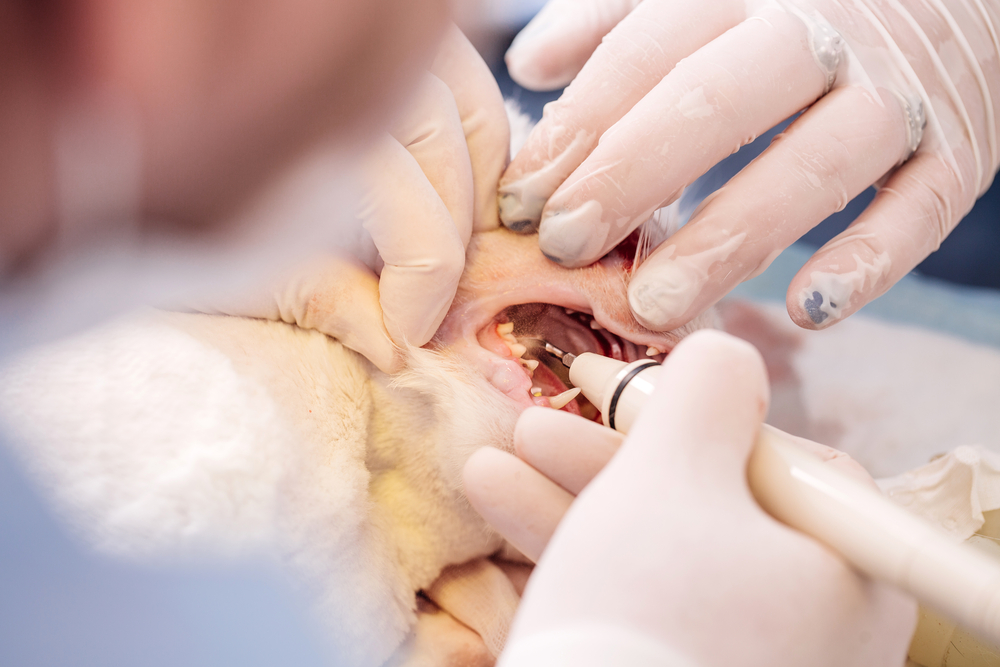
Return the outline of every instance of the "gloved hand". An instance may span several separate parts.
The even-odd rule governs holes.
[[[682,341],[666,360],[657,390],[624,444],[616,433],[572,415],[538,409],[527,410],[519,423],[514,445],[522,460],[495,449],[478,450],[465,467],[465,486],[473,505],[505,536],[532,558],[544,551],[530,579],[500,665],[570,664],[759,665],[902,665],[915,624],[915,604],[903,594],[860,576],[823,546],[773,520],[752,500],[746,479],[746,462],[769,402],[763,361],[751,346],[720,332],[702,331]],[[826,457],[852,474],[863,474],[854,463],[827,450]]]
[[[356,252],[323,252],[273,281],[273,286],[222,305],[199,310],[285,321],[335,337],[389,373],[399,369],[398,345],[423,345],[433,336],[454,298],[472,232],[497,228],[496,184],[509,159],[509,128],[501,94],[491,73],[470,42],[452,25],[433,64],[400,118],[367,152],[359,165],[364,189],[357,215],[378,254],[373,259]]]
[[[513,78],[529,88],[554,88],[572,81],[560,99],[547,106],[544,117],[500,181],[501,219],[515,231],[539,230],[541,249],[555,261],[571,267],[586,265],[603,255],[713,165],[782,120],[807,109],[767,151],[700,206],[688,224],[656,250],[634,273],[628,294],[632,310],[643,324],[658,331],[676,328],[710,306],[740,282],[760,273],[788,245],[873,183],[881,185],[876,199],[847,230],[818,251],[791,282],[786,301],[791,318],[805,328],[823,328],[849,315],[884,292],[936,248],[990,184],[1000,163],[997,137],[1000,94],[1000,1],[991,0],[774,0],[769,2],[672,0],[552,0],[516,39],[506,57]]]

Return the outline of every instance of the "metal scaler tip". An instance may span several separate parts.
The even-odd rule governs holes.
[[[573,362],[576,358],[576,355],[564,351],[556,347],[547,341],[543,341],[545,344],[545,351],[558,358],[566,368],[570,368]]]

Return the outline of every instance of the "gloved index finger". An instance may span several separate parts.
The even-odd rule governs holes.
[[[472,170],[472,231],[487,231],[499,227],[496,194],[498,181],[509,160],[510,144],[510,132],[502,96],[493,75],[474,47],[456,26],[452,25],[431,68],[432,73],[447,85],[453,96],[464,134]]]
[[[366,157],[364,167],[369,190],[362,199],[358,213],[374,242],[384,263],[379,282],[379,297],[386,329],[397,344],[423,345],[433,336],[454,298],[465,261],[465,245],[448,209],[411,154],[391,137],[385,136]]]
[[[561,411],[537,407],[526,410],[519,419],[514,434],[515,453],[536,469],[574,495],[579,494],[610,460],[621,444],[623,437],[620,433],[578,416]]]
[[[745,3],[732,0],[719,0],[708,13],[700,0],[686,0],[682,2],[643,2],[609,33],[560,99],[547,105],[544,115],[524,146],[514,158],[500,181],[500,218],[513,231],[528,233],[537,229],[545,202],[591,152],[604,132],[620,119],[673,69],[678,62],[745,18]]]
[[[425,74],[424,80],[406,112],[392,129],[391,134],[411,155],[447,209],[464,244],[468,243],[472,233],[473,209],[473,174],[462,121],[456,108],[454,97],[446,84],[432,74]]]
[[[607,33],[636,7],[641,0],[550,0],[515,39],[505,57],[511,77],[520,85],[531,90],[553,90],[567,85],[580,71]]]

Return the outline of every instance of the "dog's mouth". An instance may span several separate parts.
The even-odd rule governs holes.
[[[627,251],[614,251],[597,263],[580,269],[564,269],[547,260],[538,249],[536,239],[499,230],[475,235],[470,246],[467,264],[455,302],[433,342],[467,357],[492,385],[521,407],[540,406],[566,410],[593,419],[598,417],[596,409],[582,398],[565,394],[570,388],[567,369],[543,348],[544,340],[565,351],[576,354],[591,352],[625,361],[651,357],[661,361],[684,335],[711,322],[706,317],[674,332],[653,332],[641,326],[630,313],[626,296],[631,264]]]
[[[597,421],[601,418],[598,408],[572,389],[567,368],[557,356],[545,350],[546,341],[562,350],[576,354],[589,352],[627,362],[650,357],[662,362],[667,353],[666,349],[634,343],[606,329],[590,314],[550,304],[531,303],[508,307],[498,314],[494,321],[481,330],[477,337],[481,346],[501,357],[508,357],[519,364],[530,381],[529,400],[535,405],[560,409]]]

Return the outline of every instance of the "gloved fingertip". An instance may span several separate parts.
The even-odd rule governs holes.
[[[531,90],[549,90],[562,87],[572,79],[576,72],[566,72],[557,50],[566,43],[566,38],[573,35],[566,30],[567,16],[556,7],[548,6],[538,13],[515,38],[505,55],[505,60],[511,77],[520,85]]]
[[[537,231],[542,209],[544,202],[530,208],[525,205],[520,195],[515,192],[506,192],[501,189],[498,199],[499,218],[505,227],[519,234],[530,234]]]
[[[390,352],[382,357],[379,362],[373,362],[384,374],[393,375],[400,373],[405,367],[405,359],[402,351],[400,348],[393,346]]]
[[[818,330],[827,326],[823,324],[825,318],[824,314],[818,312],[812,304],[816,302],[809,299],[810,303],[809,307],[797,301],[787,303],[786,308],[790,318],[794,323],[801,328],[809,330]],[[822,295],[817,292],[816,300],[822,299]]]
[[[595,201],[589,201],[575,209],[568,211],[558,210],[546,212],[542,217],[539,227],[539,246],[543,254],[552,261],[568,268],[576,268],[588,265],[601,257],[608,238],[609,227],[601,221],[601,205]]]
[[[786,299],[786,307],[790,317],[795,324],[805,329],[814,330],[826,329],[850,314],[848,309],[851,299],[849,294],[844,296],[839,289],[830,290],[813,284],[801,289],[790,289]]]
[[[752,364],[756,367],[762,383],[766,377],[766,367],[762,356],[755,346],[749,342],[725,332],[713,329],[701,329],[684,338],[675,348],[673,353],[679,351],[686,355],[697,355],[703,358],[715,361],[722,359],[729,360],[719,364],[723,367],[740,363]]]
[[[563,88],[571,82],[577,73],[578,68],[569,64],[560,67],[550,58],[546,56],[546,45],[530,44],[519,44],[514,43],[506,53],[505,60],[511,78],[522,87],[532,91],[542,92]]]
[[[514,455],[496,448],[487,446],[479,448],[468,459],[463,467],[462,474],[463,485],[467,498],[474,509],[488,521],[502,532],[504,527],[510,523],[509,490],[511,481],[526,464],[517,459]]]
[[[681,340],[664,362],[660,383],[630,433],[633,442],[642,443],[636,453],[641,456],[640,466],[666,462],[674,456],[667,451],[690,450],[689,464],[708,464],[716,480],[738,481],[745,485],[745,461],[752,447],[756,431],[766,416],[769,404],[769,390],[766,367],[760,353],[749,343],[727,333],[715,330],[700,330]],[[671,441],[671,449],[662,447],[667,424],[672,432],[684,436]],[[713,447],[703,447],[712,442]]]
[[[405,366],[405,359],[402,349],[397,346],[382,333],[365,336],[343,341],[347,346],[364,356],[382,372],[391,375],[399,373]]]
[[[538,231],[538,225],[537,221],[525,219],[504,221],[504,225],[510,230],[516,233],[524,235],[530,235]]]
[[[409,347],[421,347],[430,341],[447,312],[446,306],[443,311],[419,318],[398,319],[385,311],[383,315],[385,326],[393,343],[399,348],[404,350]]]
[[[663,331],[675,328],[681,324],[681,320],[689,310],[700,291],[701,283],[687,266],[677,261],[666,259],[643,265],[636,273],[628,288],[628,301],[634,315],[643,326],[655,331]]]

